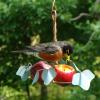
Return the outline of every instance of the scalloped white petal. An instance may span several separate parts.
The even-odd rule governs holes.
[[[16,73],[16,75],[20,76],[20,77],[24,75],[22,74],[24,74],[26,70],[25,66],[20,66]]]
[[[95,75],[89,70],[84,70],[83,72],[74,74],[72,81],[73,86],[74,85],[77,85],[81,87],[82,89],[87,90],[90,88],[90,82],[94,79]]]
[[[20,66],[16,73],[16,75],[20,76],[23,81],[27,80],[29,75],[29,70],[27,70],[26,66]]]
[[[32,84],[34,84],[38,81],[39,77],[39,72],[37,71],[32,82]]]
[[[44,82],[45,85],[49,85],[55,77],[56,75],[56,73],[54,69],[52,68],[48,69],[49,70],[45,69],[42,74],[42,78]]]
[[[21,78],[24,82],[25,81],[28,79],[29,75],[29,71],[24,71],[26,72],[22,75],[24,76],[21,76]]]

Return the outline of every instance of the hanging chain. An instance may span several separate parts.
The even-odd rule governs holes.
[[[55,0],[53,0],[52,5],[52,14],[53,26],[53,41],[56,42],[57,40],[57,22],[56,24],[57,15],[55,3]]]

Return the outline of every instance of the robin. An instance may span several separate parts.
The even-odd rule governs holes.
[[[44,60],[53,62],[61,60],[63,57],[69,57],[70,54],[72,54],[73,50],[72,46],[65,41],[58,41],[56,42],[52,42],[39,44],[34,46],[28,46],[26,50],[19,51],[19,52],[23,52],[27,54],[34,54],[34,52],[36,52],[40,58],[44,59]]]

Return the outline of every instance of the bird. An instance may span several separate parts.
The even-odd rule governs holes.
[[[44,60],[52,62],[59,61],[64,57],[69,57],[73,52],[73,48],[71,44],[70,44],[66,41],[58,41],[56,42],[41,43],[34,46],[26,46],[26,49],[25,50],[13,51],[16,52],[21,52],[26,54],[35,56],[40,58]]]

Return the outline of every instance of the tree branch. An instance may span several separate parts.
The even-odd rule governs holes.
[[[87,16],[91,16],[87,13],[80,13],[79,15],[74,18],[73,18],[69,21],[74,21],[78,20],[84,16],[89,17]]]

